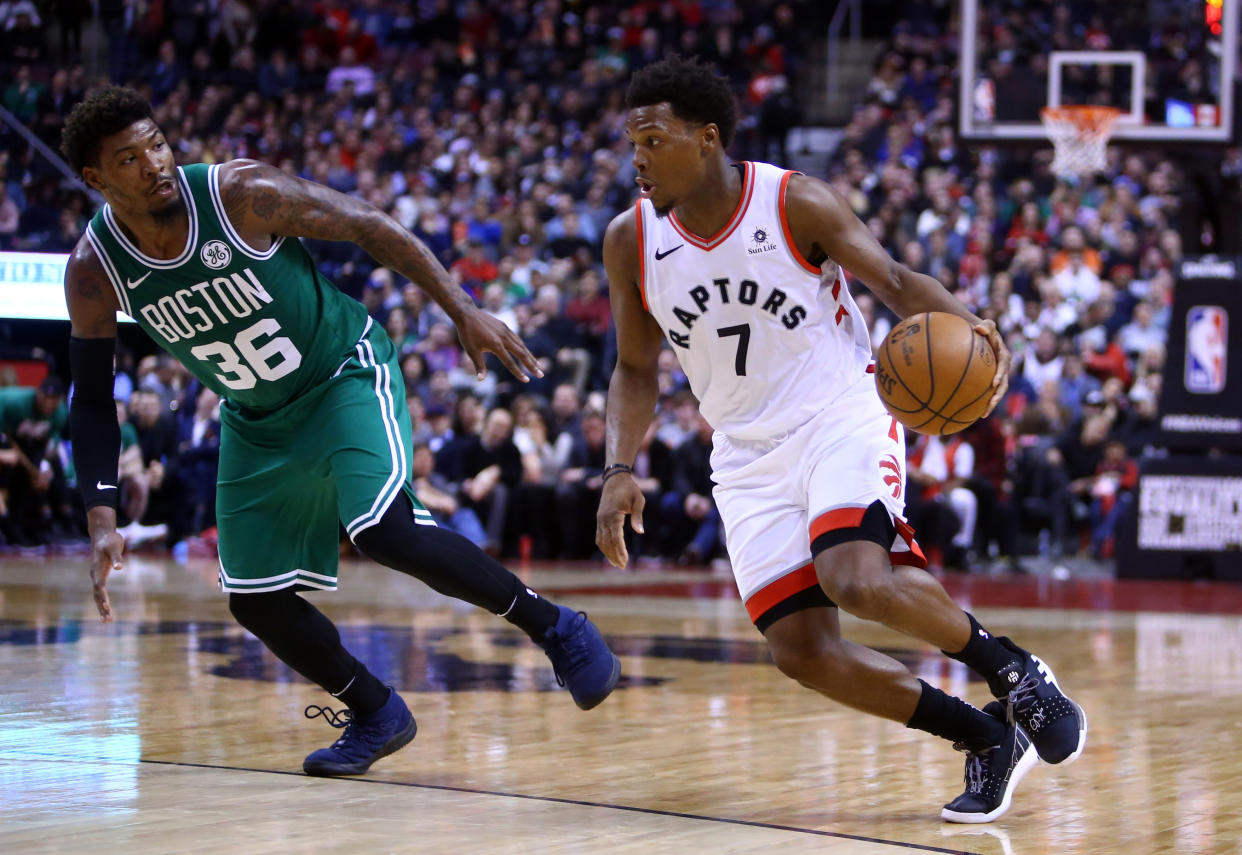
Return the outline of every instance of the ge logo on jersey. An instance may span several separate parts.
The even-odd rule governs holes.
[[[230,248],[221,240],[212,240],[204,245],[200,253],[201,260],[208,267],[214,269],[220,269],[225,267],[230,263],[232,254]]]

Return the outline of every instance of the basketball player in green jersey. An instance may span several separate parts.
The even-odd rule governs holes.
[[[64,286],[72,325],[70,356],[75,386],[70,412],[74,459],[87,510],[95,600],[103,622],[114,617],[106,586],[110,573],[122,568],[124,542],[116,530],[118,430],[112,395],[117,310],[126,312],[203,383],[224,397],[217,502],[221,584],[235,618],[286,664],[342,701],[349,712],[324,716],[347,730],[337,742],[306,757],[304,771],[320,776],[358,774],[413,739],[417,727],[404,701],[344,648],[334,624],[297,592],[336,588],[339,523],[363,553],[442,592],[503,616],[544,647],[559,679],[583,710],[602,702],[618,681],[620,665],[586,615],[541,598],[465,538],[437,527],[413,494],[410,480],[411,428],[395,349],[381,326],[321,275],[298,238],[351,241],[425,290],[448,314],[481,377],[489,351],[523,382],[538,364],[517,336],[473,304],[423,244],[383,213],[356,199],[250,160],[179,167],[145,100],[133,90],[111,86],[93,94],[70,112],[61,146],[73,169],[108,202],[93,218],[69,259]]]

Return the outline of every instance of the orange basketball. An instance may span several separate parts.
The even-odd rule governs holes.
[[[985,414],[993,392],[991,385],[996,371],[995,355],[986,338],[974,332],[970,322],[960,316],[941,312],[928,312],[909,317],[893,328],[879,347],[876,363],[876,383],[880,398],[890,413],[904,425],[922,434],[945,435],[962,431]]]

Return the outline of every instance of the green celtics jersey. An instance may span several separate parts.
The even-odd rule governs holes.
[[[270,248],[260,251],[247,245],[228,221],[220,194],[220,167],[197,163],[177,170],[189,222],[188,242],[177,258],[162,260],[145,256],[122,230],[109,206],[104,206],[90,221],[86,234],[106,270],[124,312],[136,320],[149,335],[209,387],[241,408],[261,412],[273,411],[329,377],[349,358],[369,322],[364,306],[342,293],[320,273],[298,239],[276,236]]]

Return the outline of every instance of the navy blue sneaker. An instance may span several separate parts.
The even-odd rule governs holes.
[[[402,698],[389,686],[390,696],[380,709],[366,716],[355,716],[351,710],[335,711],[329,708],[310,705],[303,711],[306,717],[312,719],[322,715],[333,727],[345,728],[344,734],[331,746],[314,751],[304,759],[303,768],[308,775],[328,777],[364,774],[375,761],[395,752],[414,739],[417,729],[416,722]]]
[[[1006,706],[997,701],[991,701],[982,711],[1007,723],[1006,733],[999,745],[978,751],[970,751],[961,743],[955,743],[955,749],[965,751],[967,755],[965,766],[965,792],[943,807],[941,815],[944,820],[959,823],[986,823],[997,819],[1009,809],[1014,791],[1022,777],[1037,764],[1039,759],[1030,739],[1020,726],[1008,720]]]
[[[999,672],[999,681],[1008,692],[1006,700],[1010,715],[1029,735],[1041,760],[1052,765],[1072,762],[1083,752],[1087,734],[1087,720],[1082,708],[1063,693],[1050,667],[1040,659],[1019,647],[1006,637],[998,637],[998,641],[1018,657]]]
[[[558,684],[568,688],[576,704],[584,711],[595,707],[609,695],[618,682],[621,666],[619,659],[612,653],[595,626],[583,612],[576,612],[564,606],[557,606],[560,615],[555,626],[549,629],[541,645],[551,661]]]

